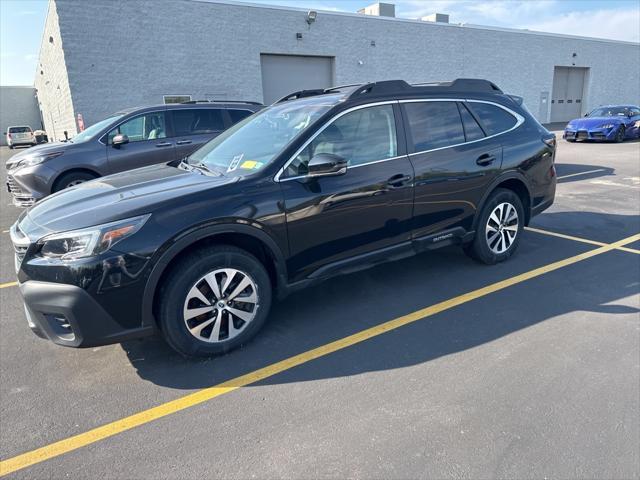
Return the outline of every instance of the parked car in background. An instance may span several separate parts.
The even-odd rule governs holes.
[[[39,144],[48,142],[48,137],[47,133],[43,130],[35,130],[34,133],[36,140],[37,143]]]
[[[14,205],[29,206],[50,194],[95,178],[110,174],[158,163],[164,163],[185,157],[232,125],[261,109],[264,105],[254,102],[190,102],[183,104],[173,104],[123,110],[91,126],[68,141],[43,144],[13,156],[6,162],[8,191],[12,194]]]
[[[9,126],[6,133],[5,132],[7,144],[11,150],[12,149],[18,146],[32,146],[37,144],[36,138],[33,131],[30,126]]]
[[[179,163],[152,166],[110,176],[55,194],[22,213],[10,233],[16,252],[16,270],[29,324],[35,333],[61,345],[77,347],[98,345],[161,332],[172,347],[185,355],[204,356],[226,352],[248,341],[264,325],[273,299],[336,275],[445,246],[458,244],[475,260],[491,265],[506,260],[517,250],[525,224],[554,202],[556,138],[523,107],[521,98],[505,94],[487,80],[464,79],[440,84],[412,86],[400,80],[293,93],[234,126]]]
[[[596,108],[582,118],[575,119],[570,121],[565,128],[563,138],[571,143],[577,140],[612,141],[621,142],[627,139],[640,138],[640,107],[633,105],[610,105]]]

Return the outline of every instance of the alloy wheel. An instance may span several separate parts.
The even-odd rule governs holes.
[[[183,309],[183,318],[188,331],[199,340],[210,343],[217,343],[230,340],[234,338],[247,328],[256,316],[259,307],[257,287],[253,279],[247,274],[239,270],[231,268],[224,268],[215,270],[207,274],[196,282],[188,292]]]
[[[487,221],[485,232],[487,244],[492,252],[496,254],[501,254],[507,251],[513,244],[518,233],[519,221],[517,210],[512,204],[504,201],[494,208]]]
[[[83,180],[77,179],[79,180],[74,180],[70,182],[69,181],[65,187],[65,188],[69,188],[80,184],[85,182],[85,180]]]

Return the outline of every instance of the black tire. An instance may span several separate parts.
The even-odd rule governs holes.
[[[482,263],[490,265],[498,263],[507,260],[517,249],[524,226],[525,218],[525,214],[521,199],[516,193],[511,190],[505,189],[496,189],[487,200],[478,220],[475,238],[472,242],[464,247],[465,253],[475,260]],[[509,204],[514,207],[517,214],[517,226],[515,238],[511,242],[504,252],[496,253],[489,245],[489,241],[487,235],[487,226],[491,215],[497,207],[502,204]]]
[[[9,149],[12,150],[14,149],[14,146],[13,145],[9,145]]]
[[[63,175],[56,180],[52,189],[52,193],[57,192],[74,185],[95,179],[97,176],[91,173],[87,172],[70,172]]]
[[[175,350],[187,357],[207,357],[226,353],[248,342],[262,327],[268,316],[272,300],[272,288],[269,276],[263,264],[251,254],[241,249],[226,245],[218,245],[197,250],[184,259],[170,271],[159,292],[158,317],[159,326],[166,341]],[[256,286],[255,317],[232,339],[211,343],[195,337],[187,327],[184,313],[185,303],[192,288],[207,274],[223,268],[232,268],[248,276]],[[222,329],[229,320],[229,312],[224,316],[219,312]],[[210,304],[216,306],[215,296],[210,296]],[[212,328],[218,322],[217,309]],[[211,316],[205,317],[200,323],[204,323],[206,319],[214,316],[212,312]],[[227,335],[229,328],[227,323]]]
[[[615,142],[617,143],[621,143],[624,141],[625,137],[625,127],[624,125],[620,125],[620,126],[617,133],[616,132]]]

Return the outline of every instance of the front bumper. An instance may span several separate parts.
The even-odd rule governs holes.
[[[617,127],[605,129],[601,128],[593,129],[565,129],[562,137],[566,140],[577,140],[606,141],[610,141],[614,140],[618,129]]]
[[[20,284],[20,291],[23,298],[28,325],[35,334],[42,338],[50,340],[57,344],[72,347],[89,347],[116,343],[153,334],[153,327],[142,327],[130,329],[123,329],[122,325],[117,322],[83,289],[72,285],[35,281],[31,280]]]
[[[20,207],[29,207],[49,194],[56,172],[44,165],[40,164],[29,167],[18,168],[8,171],[6,179],[6,186],[13,199],[13,204]]]

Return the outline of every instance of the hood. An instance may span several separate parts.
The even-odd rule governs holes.
[[[54,142],[52,143],[40,144],[29,148],[14,155],[6,161],[6,166],[7,170],[11,170],[16,163],[28,156],[32,156],[38,154],[46,154],[63,151],[73,148],[74,144],[67,142]]]
[[[29,209],[25,217],[25,229],[32,223],[49,232],[58,232],[83,228],[152,212],[164,205],[169,205],[179,197],[196,193],[218,186],[234,182],[238,178],[203,175],[196,171],[190,172],[166,165],[155,165],[99,178],[62,191],[46,198]],[[28,235],[32,232],[24,231]]]
[[[607,117],[585,117],[572,120],[567,124],[570,124],[576,128],[585,129],[592,128],[596,128],[602,125],[607,124],[612,124],[617,125],[624,122],[623,120],[617,117],[613,116]]]

